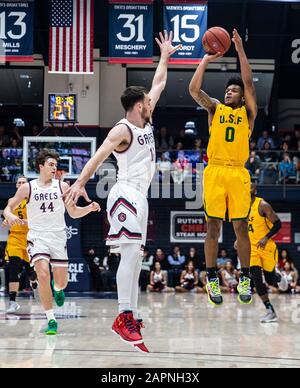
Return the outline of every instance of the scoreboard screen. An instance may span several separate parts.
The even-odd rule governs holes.
[[[77,105],[76,94],[49,94],[49,104],[48,117],[48,121],[54,123],[77,123]]]

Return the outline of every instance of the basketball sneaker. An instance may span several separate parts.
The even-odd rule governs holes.
[[[260,322],[263,323],[274,323],[278,322],[278,319],[276,313],[271,310],[268,310],[267,314],[263,317],[261,318]]]
[[[55,301],[58,307],[62,307],[64,304],[65,298],[65,294],[63,290],[57,291],[55,291],[54,286],[54,281],[52,281],[53,292]]]
[[[251,304],[252,302],[251,283],[251,279],[247,277],[243,277],[242,279],[241,277],[239,284],[237,288],[238,293],[239,293],[238,297],[238,301],[242,304]]]
[[[119,314],[115,320],[112,326],[112,331],[120,336],[120,338],[124,341],[133,345],[143,343],[143,339],[139,329],[137,328],[137,324],[133,317],[132,311],[123,311],[125,312]]]
[[[223,302],[223,297],[222,297],[218,278],[214,279],[213,279],[207,283],[206,288],[207,293],[208,295],[208,299],[209,303],[216,306],[220,306]]]
[[[48,325],[45,332],[46,335],[55,335],[57,334],[57,330],[58,326],[56,321],[54,320],[50,320],[48,323]]]
[[[20,306],[17,302],[13,301],[10,301],[9,304],[9,306],[6,312],[8,314],[13,314],[17,312],[20,308]]]
[[[145,353],[149,353],[149,351],[145,344],[143,343],[139,344],[135,344],[134,347],[135,350]],[[142,319],[137,319],[136,322],[136,327],[139,333],[141,334],[141,329],[145,328],[144,324]]]

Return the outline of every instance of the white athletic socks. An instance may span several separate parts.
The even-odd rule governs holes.
[[[45,311],[46,317],[47,315],[47,321],[49,322],[51,320],[56,320],[54,314],[53,309]]]
[[[54,290],[57,292],[61,291],[62,289],[56,286],[55,282],[53,285]]]
[[[138,266],[140,259],[140,244],[121,244],[121,259],[118,270],[117,275],[118,300],[119,306],[119,313],[129,310],[133,311],[133,308],[137,309],[137,297],[136,290],[138,294],[138,278],[136,279],[138,270]]]

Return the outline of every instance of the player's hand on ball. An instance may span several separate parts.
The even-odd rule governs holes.
[[[269,238],[265,237],[259,241],[257,245],[258,248],[263,249],[264,249],[268,241],[268,239]]]
[[[168,36],[168,34],[166,30],[164,30],[164,36],[161,32],[159,33],[160,39],[156,38],[155,39],[160,48],[162,57],[164,55],[168,57],[169,57],[173,54],[178,50],[181,49],[182,45],[181,44],[176,46],[172,46],[173,32],[171,31]]]
[[[91,208],[91,212],[100,212],[101,210],[101,209],[100,205],[96,202],[92,202],[89,206]]]
[[[235,48],[238,53],[240,51],[243,50],[243,42],[241,37],[236,29],[233,30],[233,36],[232,41],[235,45]]]
[[[223,56],[221,52],[219,52],[215,54],[205,54],[205,56],[203,58],[204,61],[209,62],[215,61],[217,59]]]

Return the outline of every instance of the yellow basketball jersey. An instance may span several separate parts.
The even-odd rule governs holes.
[[[207,152],[209,161],[210,160],[239,163],[243,165],[245,164],[249,157],[249,140],[251,133],[248,120],[247,112],[245,106],[235,109],[232,108],[223,104],[218,104],[209,131],[209,142]]]
[[[23,200],[19,206],[14,210],[13,214],[20,218],[21,219],[27,220],[27,213],[26,209],[27,201],[25,200]],[[15,225],[11,227],[10,232],[11,233],[22,233],[27,234],[28,232],[28,226],[26,225]]]
[[[256,197],[254,202],[251,207],[248,224],[249,237],[250,239],[251,245],[257,245],[257,244],[262,238],[266,236],[272,227],[273,225],[266,217],[262,217],[259,213],[259,206],[260,202],[264,199],[257,197]],[[268,243],[273,243],[273,239],[269,239]]]

